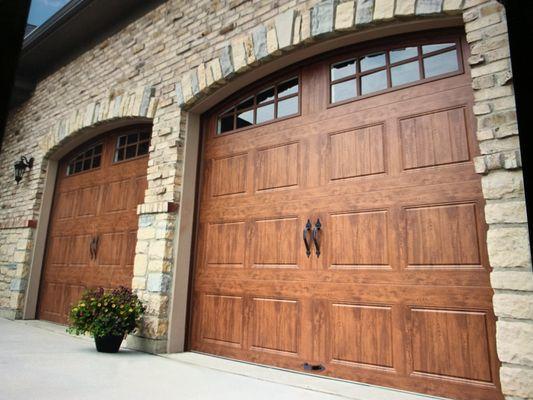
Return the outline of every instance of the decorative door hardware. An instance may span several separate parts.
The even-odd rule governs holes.
[[[306,363],[303,364],[303,369],[307,371],[312,371],[317,372],[325,370],[325,367],[321,364],[310,364],[306,362]]]
[[[319,240],[320,242],[320,236],[318,232],[321,228],[321,223],[319,218],[318,218],[313,229],[312,234],[312,239],[315,246],[315,253],[318,258],[320,255],[320,245]]]
[[[97,256],[98,245],[99,241],[99,237],[96,235],[91,238],[91,240],[89,248],[90,255],[90,259],[95,260]]]
[[[306,250],[306,254],[309,258],[311,254],[310,244],[311,234],[311,229],[312,225],[310,220],[308,219],[304,229],[303,232],[303,239]],[[308,238],[309,235],[309,240]]]

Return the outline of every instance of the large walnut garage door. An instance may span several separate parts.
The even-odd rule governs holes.
[[[48,235],[44,267],[41,283],[38,311],[39,318],[66,324],[70,305],[79,299],[82,291],[88,287],[99,287],[110,288],[120,286],[130,287],[133,274],[133,263],[135,251],[137,227],[136,206],[143,201],[146,185],[147,158],[151,127],[147,125],[115,131],[85,144],[67,156],[60,162]]]
[[[222,105],[207,116],[202,159],[203,168],[193,292],[191,348],[198,351],[397,388],[460,399],[500,399],[497,356],[495,350],[495,320],[492,309],[480,178],[474,171],[472,159],[478,153],[472,110],[473,97],[462,35],[450,34],[377,44],[365,49],[360,47],[293,69]]]

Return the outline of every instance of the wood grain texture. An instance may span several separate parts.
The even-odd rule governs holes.
[[[137,226],[136,206],[143,201],[146,187],[146,176],[147,160],[146,156],[114,164],[112,162],[117,136],[125,133],[123,129],[99,137],[75,150],[61,161],[59,167],[50,222],[38,304],[38,318],[65,324],[71,305],[77,301],[85,288],[96,287],[112,288],[120,285],[130,287],[133,274],[133,261],[135,253]],[[66,172],[69,161],[74,154],[93,143],[103,143],[102,165],[98,168],[67,176]],[[89,250],[91,241],[94,237],[98,237],[98,246],[95,260],[91,258]]]
[[[457,399],[502,399],[498,378],[499,363],[495,348],[495,328],[483,212],[484,205],[479,174],[475,173],[472,160],[478,153],[472,109],[473,97],[468,71],[440,79],[333,106],[328,104],[329,63],[349,58],[349,53],[300,65],[301,87],[301,115],[295,117],[216,136],[216,112],[232,104],[226,103],[204,116],[203,181],[199,194],[198,231],[195,256],[190,335],[190,349],[223,356],[302,371],[305,362],[326,367],[320,374]],[[242,322],[242,339],[237,346],[203,339],[205,332],[231,330],[231,326],[216,328],[222,322],[205,317],[201,300],[205,294],[243,298],[240,317],[231,317]],[[213,173],[209,160],[233,157],[236,153],[247,159],[238,196],[209,196]],[[308,218],[314,224],[320,219],[320,256],[306,254],[302,234]],[[239,233],[206,234],[212,224],[234,224],[240,220]],[[226,303],[220,315],[237,312],[234,306]],[[209,262],[220,260],[227,262],[211,269]],[[221,175],[218,180],[235,178]]]

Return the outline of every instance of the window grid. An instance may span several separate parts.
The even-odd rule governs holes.
[[[82,172],[92,169],[98,168],[101,162],[102,144],[98,143],[86,149],[79,153],[70,161],[68,165],[66,174],[68,176]]]
[[[223,134],[229,132],[249,126],[270,122],[275,120],[299,114],[299,107],[300,85],[298,76],[295,76],[264,87],[252,95],[247,96],[218,116],[217,121],[217,135]],[[296,99],[296,109],[287,113],[282,115],[280,104],[287,104],[289,99]],[[272,116],[258,121],[259,110],[266,110],[271,107]],[[250,120],[239,119],[239,117],[251,112],[251,116]],[[265,100],[259,101],[262,95],[265,95]],[[270,96],[265,94],[272,92]]]
[[[145,155],[148,153],[150,141],[150,134],[147,132],[138,132],[134,133],[129,133],[124,135],[120,135],[117,139],[114,157],[113,159],[114,163],[123,161]]]
[[[370,94],[375,91],[366,93],[362,93],[362,81],[364,77],[371,76],[381,71],[386,71],[386,87],[377,91],[385,90],[395,87],[405,85],[403,84],[395,85],[392,79],[392,72],[393,68],[415,62],[418,63],[419,78],[411,81],[405,84],[412,84],[427,79],[424,66],[425,60],[435,56],[454,51],[457,59],[457,68],[452,71],[448,71],[442,74],[429,76],[432,78],[436,76],[458,71],[460,69],[459,48],[459,44],[457,40],[451,40],[446,43],[447,45],[432,51],[424,52],[423,47],[438,45],[444,43],[431,43],[408,46],[410,45],[396,47],[355,57],[348,58],[331,64],[329,77],[330,83],[330,103],[332,104],[352,100],[358,97]],[[333,91],[334,85],[355,79],[355,96],[335,101]],[[361,62],[365,57],[382,54],[385,54],[385,64],[368,70],[362,71]],[[355,65],[355,73],[343,76],[338,79],[333,79],[333,70],[335,66],[354,61]],[[417,48],[417,55],[403,59],[399,61],[391,62],[391,51],[412,48]]]

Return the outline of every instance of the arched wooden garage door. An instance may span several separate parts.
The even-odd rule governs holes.
[[[85,287],[99,287],[110,288],[120,286],[130,287],[133,274],[133,262],[135,253],[137,226],[136,206],[143,201],[146,184],[147,157],[151,131],[151,126],[143,125],[115,131],[84,144],[63,159],[59,166],[47,241],[44,268],[41,282],[38,312],[38,318],[65,324],[71,304],[78,300]]]
[[[461,33],[442,32],[395,39],[347,50],[289,70],[218,107],[205,118],[202,179],[192,307],[191,349],[198,351],[299,370],[314,369],[320,374],[459,399],[501,399],[498,378],[498,361],[495,349],[495,320],[492,309],[480,177],[474,171],[472,159],[478,151],[472,107],[473,97],[465,44]]]

